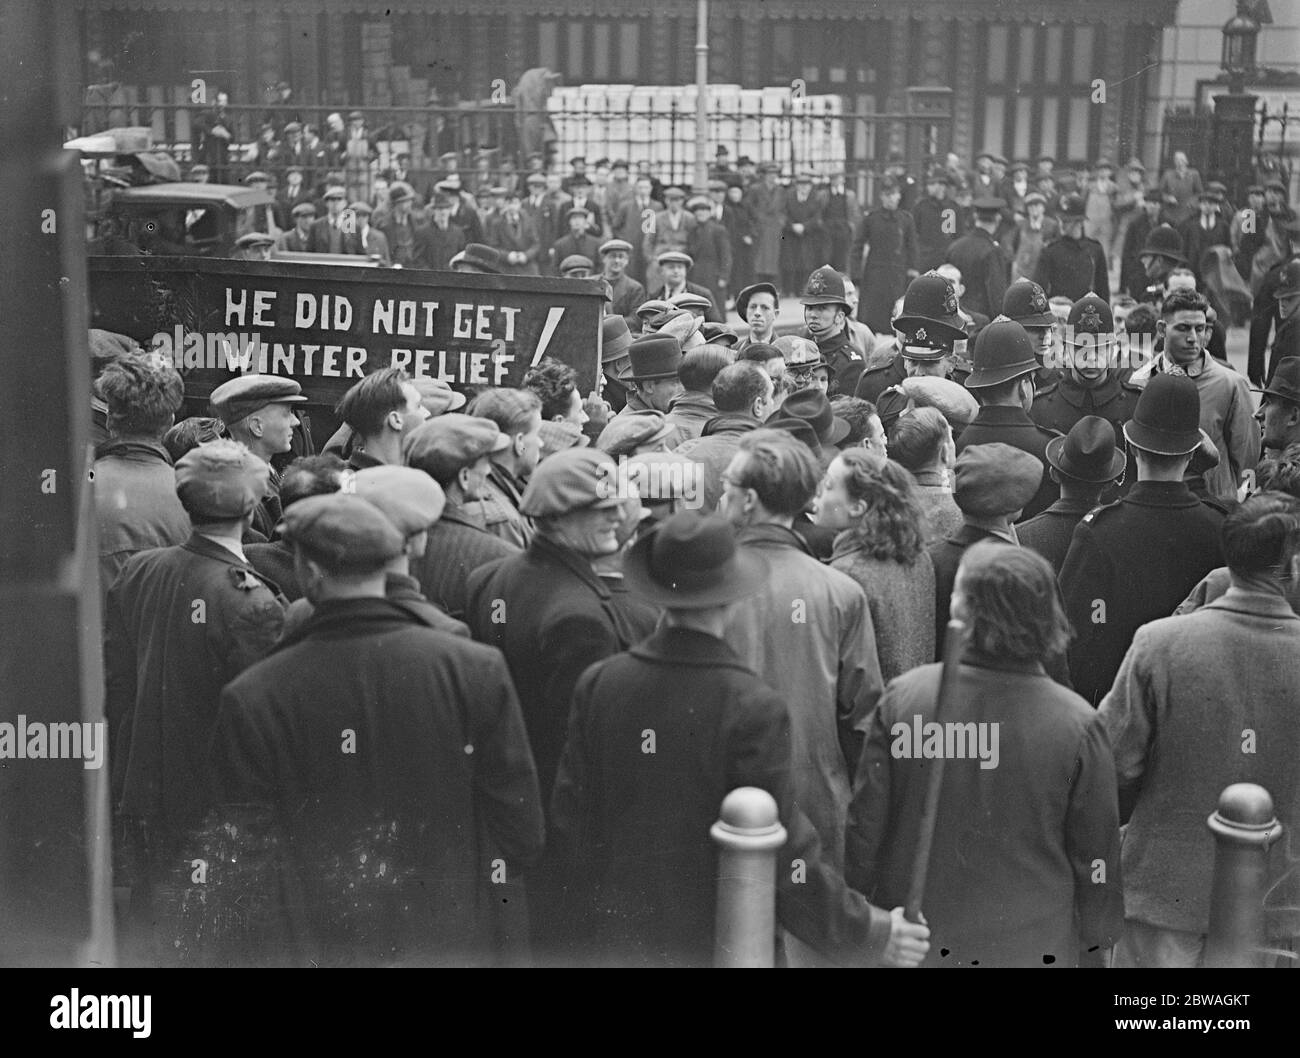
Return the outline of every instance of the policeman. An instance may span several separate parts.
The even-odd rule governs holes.
[[[1090,292],[1072,306],[1066,327],[1064,364],[1059,380],[1040,391],[1030,411],[1030,417],[1041,426],[1065,434],[1084,416],[1098,416],[1110,422],[1117,436],[1122,436],[1123,424],[1132,418],[1142,389],[1127,382],[1125,373],[1118,359],[1118,347],[1111,310],[1107,302]]]
[[[1294,217],[1282,225],[1290,245],[1285,258],[1272,266],[1261,281],[1252,308],[1252,318],[1250,328],[1247,376],[1253,385],[1261,386],[1271,375],[1281,357],[1275,353],[1272,358],[1272,365],[1266,377],[1265,372],[1265,353],[1270,332],[1275,324],[1280,325],[1279,308],[1276,292],[1282,271],[1289,262],[1300,259],[1300,217]]]
[[[932,375],[962,381],[966,373],[957,364],[957,343],[964,345],[967,338],[962,317],[958,314],[956,293],[948,280],[934,272],[929,272],[911,281],[904,296],[902,312],[892,321],[900,351],[885,359],[872,358],[861,376],[854,395],[874,403],[886,389],[899,385],[907,376]]]
[[[958,454],[971,445],[1003,443],[1034,455],[1043,465],[1042,481],[1032,499],[1023,509],[1021,520],[1031,518],[1058,499],[1059,489],[1047,474],[1046,446],[1058,433],[1035,422],[1028,413],[1034,401],[1034,376],[1038,369],[1033,343],[1021,325],[1003,317],[999,317],[981,331],[975,343],[972,372],[964,383],[980,402],[980,410],[963,432],[956,446]]]
[[[828,264],[815,269],[809,276],[800,299],[803,306],[807,336],[815,341],[832,374],[832,395],[838,393],[849,394],[853,392],[863,371],[864,361],[854,344],[848,320],[851,310],[843,276]]]
[[[1050,367],[1045,363],[1047,356],[1053,352],[1056,318],[1050,309],[1049,302],[1041,286],[1027,278],[1021,278],[1010,284],[1002,301],[1001,314],[1022,325],[1035,345],[1035,356],[1040,366],[1035,376],[1035,387],[1040,392],[1061,377],[1059,363]]]
[[[991,318],[999,313],[1007,289],[1010,263],[995,237],[1006,201],[994,196],[985,196],[974,200],[975,225],[969,233],[956,240],[948,249],[946,260],[960,269],[966,290],[964,301],[968,311],[983,314]]]
[[[1105,297],[1109,297],[1109,281],[1105,251],[1099,243],[1084,234],[1085,208],[1083,197],[1071,194],[1063,199],[1061,209],[1062,236],[1043,248],[1034,278],[1041,284],[1047,294],[1078,298],[1090,291],[1098,291]]]
[[[271,539],[281,514],[278,498],[280,475],[270,464],[273,458],[289,453],[293,446],[293,431],[301,424],[290,406],[307,401],[298,382],[288,378],[259,374],[250,374],[231,379],[215,389],[209,397],[214,414],[223,421],[230,436],[268,464],[270,469],[268,492],[254,513],[252,528],[265,539]]]

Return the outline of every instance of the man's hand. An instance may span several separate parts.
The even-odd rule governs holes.
[[[608,422],[612,415],[612,409],[609,403],[602,398],[597,391],[592,390],[584,401],[584,410],[591,422],[603,424]]]
[[[904,916],[904,909],[900,906],[891,910],[891,930],[889,940],[882,958],[882,965],[894,967],[917,967],[928,953],[930,946],[929,939],[930,931],[927,925],[908,922]]]

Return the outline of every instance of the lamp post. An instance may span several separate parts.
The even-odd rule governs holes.
[[[1245,84],[1255,71],[1257,41],[1261,23],[1253,16],[1248,0],[1237,0],[1236,13],[1224,26],[1221,66],[1228,79],[1228,94],[1214,96],[1214,120],[1212,170],[1227,184],[1233,201],[1243,201],[1245,187],[1251,183],[1254,171],[1252,150],[1257,97],[1245,92]]]
[[[708,0],[697,0],[697,39],[695,47],[696,65],[696,121],[694,191],[701,194],[706,191],[708,178],[708,161],[706,155],[709,140],[707,123],[708,113]]]

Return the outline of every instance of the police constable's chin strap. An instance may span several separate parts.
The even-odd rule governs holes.
[[[944,760],[942,754],[932,761],[927,785],[904,912],[906,919],[916,924],[924,921],[921,905],[925,890],[943,777]],[[950,711],[959,666],[966,641],[966,625],[955,617],[947,623],[940,680],[933,721],[942,725],[944,715]]]

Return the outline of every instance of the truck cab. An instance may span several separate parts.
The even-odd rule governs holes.
[[[116,222],[117,232],[141,250],[156,256],[192,256],[225,258],[234,257],[236,239],[255,230],[255,210],[275,201],[269,192],[241,186],[178,182],[133,187],[114,191],[107,212]]]

